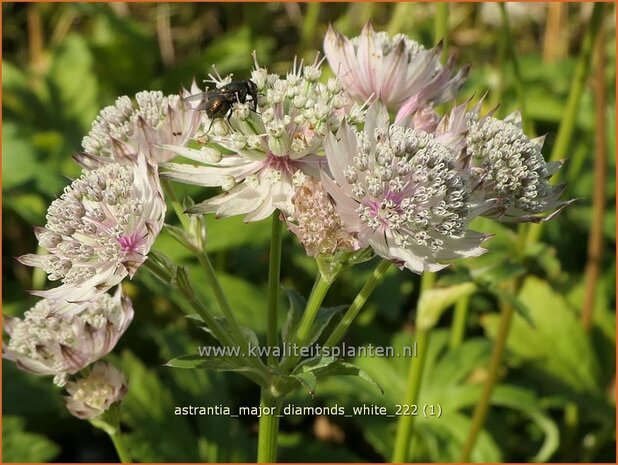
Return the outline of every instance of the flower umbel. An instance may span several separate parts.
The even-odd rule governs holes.
[[[466,139],[467,147],[468,164],[477,177],[474,195],[484,198],[497,198],[497,205],[483,215],[507,222],[533,222],[546,221],[552,218],[573,201],[558,200],[565,188],[564,184],[553,186],[548,182],[550,178],[561,166],[562,162],[546,163],[541,152],[544,137],[530,140],[522,131],[520,119],[516,113],[503,121],[489,116],[478,119],[475,112],[467,114],[468,131]],[[543,212],[552,211],[554,212],[543,217]]]
[[[127,393],[128,384],[125,376],[120,370],[109,364],[104,362],[97,362],[89,374],[74,381],[67,382],[66,389],[69,395],[65,397],[65,404],[70,413],[76,417],[81,419],[90,420],[98,417],[103,414],[114,404],[121,401]]]
[[[3,357],[16,363],[17,368],[38,375],[53,375],[55,384],[64,385],[67,374],[73,374],[106,355],[112,350],[133,319],[134,312],[129,298],[122,296],[119,288],[113,297],[108,294],[104,294],[96,300],[88,304],[76,315],[57,315],[57,302],[44,299],[40,301],[25,314],[23,319],[5,316],[4,329],[10,337],[8,344],[3,345]]]
[[[451,58],[444,67],[440,62],[441,46],[426,51],[423,46],[402,34],[398,34],[390,38],[386,32],[375,32],[370,24],[366,24],[360,36],[349,39],[329,26],[324,42],[324,50],[330,66],[343,85],[343,90],[356,101],[362,103],[370,99],[378,99],[383,101],[390,110],[397,110],[408,101],[418,109],[428,103],[440,103],[452,98],[467,77],[467,68],[454,73],[454,62]]]
[[[294,213],[288,220],[288,228],[295,234],[310,256],[315,256],[319,254],[334,254],[338,251],[343,250],[353,251],[359,248],[357,240],[344,229],[344,225],[330,197],[324,190],[320,182],[312,178],[307,178],[298,188],[292,199],[294,207]]]
[[[29,254],[18,258],[23,264],[42,268],[47,273],[50,280],[60,280],[62,285],[51,290],[31,292],[36,295],[72,302],[87,301],[107,291],[127,276],[132,276],[144,261],[163,224],[166,205],[163,199],[156,170],[147,164],[143,156],[136,156],[135,161],[127,164],[106,164],[95,170],[88,171],[66,188],[60,198],[54,201],[48,209],[46,227],[35,229],[39,244],[51,253],[44,255]]]
[[[290,214],[292,207],[291,199],[295,191],[292,178],[304,175],[319,176],[319,166],[327,161],[319,155],[325,135],[337,130],[344,117],[343,107],[348,103],[341,93],[341,84],[334,78],[325,83],[317,82],[321,74],[319,63],[296,68],[284,78],[271,74],[257,65],[250,79],[258,86],[258,112],[251,111],[249,103],[234,103],[229,125],[225,118],[212,120],[204,118],[205,138],[213,145],[195,149],[166,147],[202,165],[196,166],[185,164],[167,163],[163,175],[177,181],[204,186],[221,186],[225,192],[192,208],[191,213],[215,212],[219,217],[243,214],[246,221],[255,221],[267,218],[276,208]],[[224,85],[230,79],[217,79],[217,86]],[[233,154],[222,155],[221,148]]]
[[[200,123],[200,116],[184,98],[190,94],[184,90],[182,94],[165,96],[159,91],[144,91],[136,94],[137,107],[134,106],[130,98],[126,96],[119,97],[114,104],[103,109],[92,124],[92,129],[82,142],[85,153],[76,155],[77,160],[86,167],[95,168],[108,159],[123,163],[114,147],[119,142],[124,142],[133,148],[133,153],[144,153],[149,162],[155,164],[170,160],[175,154],[162,148],[163,145],[169,144],[183,146],[195,135]]]
[[[477,256],[485,251],[479,246],[486,236],[465,229],[469,220],[480,213],[484,207],[472,208],[469,202],[470,190],[466,176],[457,168],[458,158],[448,147],[437,142],[432,135],[423,131],[389,124],[387,109],[377,101],[369,110],[364,131],[359,133],[345,124],[336,135],[326,139],[326,153],[334,180],[324,174],[322,178],[324,188],[332,195],[340,215],[350,232],[356,233],[361,247],[370,245],[378,255],[399,263],[415,272],[436,271],[448,265],[444,261],[462,257]]]

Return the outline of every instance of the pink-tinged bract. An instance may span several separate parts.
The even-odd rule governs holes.
[[[470,205],[470,189],[466,173],[459,169],[459,157],[448,145],[442,144],[432,135],[423,131],[389,124],[388,112],[382,103],[376,101],[368,111],[364,131],[360,132],[345,124],[336,135],[327,137],[325,146],[331,175],[323,174],[322,181],[325,189],[334,199],[338,212],[349,232],[356,235],[361,247],[371,246],[377,254],[415,272],[436,271],[447,266],[450,260],[480,255],[485,251],[480,245],[487,236],[466,229],[468,222],[488,207],[484,204],[476,206]]]
[[[90,420],[97,418],[109,410],[112,405],[121,401],[128,391],[128,383],[126,377],[120,370],[108,363],[98,361],[87,375],[68,382],[66,388],[68,394],[65,398],[65,404],[70,413],[79,419]]]
[[[27,265],[42,268],[53,282],[58,280],[63,284],[52,289],[31,292],[36,295],[69,303],[86,302],[104,293],[128,276],[132,277],[144,261],[163,225],[166,208],[155,166],[146,163],[144,156],[136,153],[134,158],[124,164],[107,163],[94,170],[87,171],[66,188],[61,197],[53,202],[47,212],[47,225],[34,229],[40,245],[48,250],[48,254],[30,254],[19,257],[19,261]],[[76,306],[66,306],[76,312]]]
[[[446,65],[440,63],[441,45],[429,50],[401,33],[391,38],[387,33],[374,31],[370,23],[363,28],[360,36],[349,39],[329,26],[324,42],[324,51],[332,70],[342,83],[344,91],[357,102],[362,103],[372,99],[380,100],[391,110],[396,111],[405,104],[418,108],[452,99],[467,76],[467,69],[454,72],[454,59],[449,59]]]
[[[58,314],[58,305],[65,306],[60,302],[43,299],[25,313],[24,318],[4,316],[4,330],[9,336],[9,342],[3,345],[3,357],[15,363],[17,367],[32,374],[54,376],[55,383],[61,385],[66,381],[67,375],[74,374],[109,353],[132,321],[134,313],[130,299],[122,295],[120,288],[114,295],[104,294],[81,308],[79,313]]]

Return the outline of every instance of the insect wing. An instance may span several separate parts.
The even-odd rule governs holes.
[[[220,97],[222,93],[218,90],[213,90],[211,91],[207,91],[194,94],[184,98],[184,101],[188,103],[195,102],[199,102],[199,103],[195,110],[203,110],[208,107],[210,101],[214,98]]]

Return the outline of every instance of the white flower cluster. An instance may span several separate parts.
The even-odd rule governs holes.
[[[106,355],[113,349],[121,335],[125,332],[133,318],[133,308],[130,300],[122,295],[119,289],[113,297],[108,294],[104,294],[84,307],[79,314],[57,314],[56,309],[58,302],[43,299],[25,313],[23,320],[16,317],[5,317],[4,328],[10,338],[8,344],[3,347],[3,357],[16,363],[18,367],[33,374],[54,376],[54,382],[59,385],[65,385],[67,375],[74,374]]]
[[[78,418],[88,420],[94,419],[100,416],[110,409],[114,403],[120,402],[127,392],[128,387],[128,383],[123,373],[119,370],[111,365],[104,362],[98,362],[93,367],[90,373],[85,376],[69,382],[65,387],[69,395],[65,397],[65,403],[67,408],[71,414]]]
[[[110,159],[122,162],[124,152],[119,144],[124,143],[132,148],[134,154],[141,153],[152,163],[160,163],[172,159],[174,154],[162,148],[163,145],[170,144],[185,146],[194,136],[200,123],[200,115],[185,99],[189,94],[185,91],[180,95],[165,96],[161,91],[144,91],[135,94],[136,108],[128,96],[120,96],[113,105],[103,108],[92,125],[92,129],[82,142],[85,153],[77,156],[78,160],[86,166],[93,168]]]
[[[244,215],[245,221],[260,221],[279,210],[310,256],[327,255],[366,249],[415,272],[440,270],[454,259],[480,255],[486,235],[468,230],[469,221],[481,214],[502,221],[537,221],[550,219],[570,202],[559,201],[564,186],[550,186],[549,179],[561,164],[547,164],[541,154],[542,139],[529,140],[514,116],[502,121],[490,116],[480,116],[480,104],[471,110],[460,104],[441,118],[434,105],[453,100],[467,73],[467,68],[456,72],[452,58],[444,65],[440,64],[440,46],[429,50],[401,34],[391,38],[367,25],[359,37],[349,39],[330,28],[324,40],[325,53],[335,77],[322,78],[322,61],[297,65],[285,76],[271,74],[256,62],[249,79],[233,81],[231,77],[210,76],[215,88],[204,92],[195,85],[177,95],[165,96],[160,92],[139,92],[133,101],[126,96],[102,110],[83,142],[84,152],[75,157],[85,170],[48,209],[46,226],[35,229],[39,243],[48,254],[20,256],[20,262],[43,269],[51,281],[61,281],[58,287],[33,293],[45,298],[21,320],[7,318],[5,328],[12,337],[4,353],[21,368],[35,373],[54,375],[58,383],[109,352],[132,319],[132,309],[119,290],[113,298],[106,293],[142,265],[163,225],[166,208],[159,177],[199,186],[220,187],[224,192],[188,209],[190,214]],[[119,399],[127,388],[123,376],[107,365],[99,365],[84,379],[70,383],[68,407],[79,418],[92,418]],[[169,162],[176,156],[184,158],[183,162]]]
[[[203,125],[205,138],[211,145],[196,149],[166,147],[201,165],[170,163],[164,165],[163,175],[173,180],[202,186],[221,187],[225,192],[194,207],[190,213],[216,212],[219,217],[242,214],[247,222],[264,219],[278,209],[289,214],[292,210],[291,198],[294,194],[294,178],[304,175],[318,177],[325,160],[321,154],[324,137],[338,129],[345,117],[358,117],[359,109],[355,108],[349,114],[344,109],[348,103],[339,81],[333,78],[324,83],[319,82],[322,72],[317,60],[312,65],[296,67],[284,77],[271,74],[257,64],[250,78],[256,85],[259,96],[257,111],[252,111],[248,102],[234,104],[229,119],[219,118],[213,121],[205,115]],[[214,80],[219,88],[231,82],[229,78]],[[233,153],[224,156],[215,147]]]
[[[95,170],[87,171],[67,188],[60,198],[54,201],[48,209],[46,227],[35,229],[40,245],[50,251],[48,255],[29,254],[18,258],[22,263],[42,268],[52,281],[60,280],[63,285],[49,290],[33,292],[43,297],[71,302],[86,302],[106,292],[127,276],[132,276],[145,259],[150,248],[163,225],[165,206],[155,169],[147,163],[142,156],[134,164],[106,164]]]
[[[189,93],[166,97],[160,92],[144,92],[136,94],[136,107],[128,97],[120,97],[115,104],[101,111],[88,136],[83,139],[84,152],[75,157],[84,169],[82,175],[65,188],[64,193],[51,204],[47,212],[45,227],[34,228],[37,239],[47,254],[27,254],[17,259],[24,264],[44,269],[50,281],[60,281],[60,286],[31,293],[44,298],[27,312],[23,320],[7,317],[4,328],[11,338],[4,351],[4,357],[14,361],[19,368],[35,374],[52,375],[57,384],[66,384],[67,377],[85,368],[111,351],[132,320],[133,314],[131,302],[121,295],[120,286],[112,298],[107,292],[127,277],[132,277],[147,258],[148,253],[163,225],[166,208],[158,173],[158,164],[175,156],[164,148],[168,144],[185,145],[193,138],[200,122],[200,115],[185,98]]]

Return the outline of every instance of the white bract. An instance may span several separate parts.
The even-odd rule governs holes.
[[[71,414],[78,418],[88,420],[96,418],[103,414],[114,404],[121,401],[127,393],[128,385],[126,378],[120,370],[109,364],[104,362],[98,362],[93,368],[91,372],[85,376],[76,380],[67,383],[66,388],[68,394],[65,398],[65,403],[67,408]]]
[[[14,362],[18,368],[34,374],[54,376],[54,382],[59,385],[64,385],[67,375],[76,373],[109,353],[132,321],[134,313],[130,299],[124,297],[119,288],[113,297],[108,294],[104,294],[81,309],[80,313],[74,315],[68,314],[59,315],[57,311],[58,302],[43,299],[26,312],[23,319],[8,316],[4,316],[4,329],[10,337],[8,344],[3,344],[3,357]]]
[[[369,110],[364,130],[359,132],[344,124],[337,134],[326,139],[326,153],[333,179],[324,173],[322,177],[324,188],[333,197],[340,215],[349,232],[356,234],[361,247],[371,246],[378,255],[396,262],[416,272],[436,271],[447,266],[446,261],[462,257],[478,256],[485,251],[479,244],[488,236],[467,230],[468,222],[487,208],[484,204],[474,208],[470,203],[470,188],[466,175],[458,169],[459,157],[449,146],[439,142],[430,134],[423,131],[389,124],[388,112],[382,103],[376,101]]]
[[[348,103],[343,95],[340,83],[335,79],[330,79],[325,83],[317,82],[321,75],[319,63],[297,67],[284,78],[271,74],[259,66],[252,72],[251,79],[257,86],[259,96],[257,112],[252,110],[250,102],[234,104],[229,123],[226,118],[218,118],[212,121],[204,115],[204,140],[210,144],[199,148],[165,147],[199,164],[165,163],[162,175],[174,180],[196,185],[222,188],[226,192],[191,208],[190,213],[216,212],[219,217],[242,214],[246,221],[256,221],[266,218],[277,209],[290,214],[292,207],[291,199],[295,192],[294,179],[306,175],[319,177],[319,168],[327,162],[320,154],[325,136],[337,130],[344,117],[343,107]],[[216,85],[221,86],[230,81],[218,79]]]
[[[452,99],[467,76],[467,67],[454,74],[454,62],[451,58],[444,67],[440,62],[441,46],[427,50],[421,45],[402,34],[398,34],[391,38],[384,32],[375,32],[370,24],[366,24],[360,36],[349,39],[329,26],[324,42],[324,50],[330,66],[343,85],[344,91],[360,104],[370,99],[380,99],[390,110],[397,110],[405,104],[418,108]]]
[[[87,171],[66,188],[60,198],[54,201],[48,209],[46,227],[34,229],[40,245],[50,252],[46,255],[29,254],[19,257],[19,261],[27,265],[42,268],[52,281],[59,280],[62,284],[58,287],[43,291],[32,291],[33,294],[66,302],[84,302],[104,293],[127,276],[132,277],[143,262],[163,224],[166,207],[155,168],[147,164],[142,155],[136,155],[135,161],[124,164],[106,164],[95,170]]]
[[[164,96],[161,91],[143,91],[135,94],[136,107],[128,96],[120,96],[114,104],[103,109],[92,124],[92,129],[82,142],[84,153],[76,155],[77,160],[86,167],[95,168],[111,159],[123,163],[122,151],[115,150],[120,142],[131,146],[133,153],[143,153],[149,163],[156,164],[170,160],[175,154],[161,147],[167,144],[185,146],[194,136],[200,124],[200,115],[185,98],[190,94],[185,90],[179,95]]]

